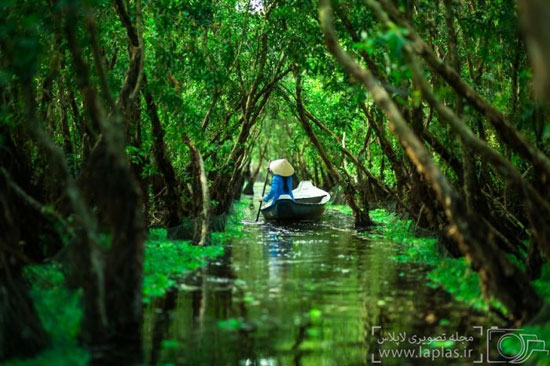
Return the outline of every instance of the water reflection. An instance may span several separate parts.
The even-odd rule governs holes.
[[[290,233],[284,228],[280,228],[270,225],[266,225],[264,228],[264,235],[269,248],[269,256],[270,260],[273,259],[288,257],[291,253],[292,247],[292,237]]]
[[[293,242],[291,233],[284,227],[279,227],[272,225],[264,225],[263,236],[267,245],[268,253],[269,279],[275,279],[284,277],[287,271],[290,267],[290,259],[292,256],[292,252]]]
[[[372,364],[372,354],[382,348],[391,346],[377,344],[377,339],[390,332],[404,332],[421,335],[434,335],[449,330],[468,333],[474,326],[486,320],[470,314],[468,309],[452,300],[447,294],[424,285],[426,268],[418,265],[397,263],[390,258],[401,250],[398,244],[385,241],[366,241],[355,236],[351,228],[353,224],[348,217],[329,212],[320,223],[295,223],[291,225],[254,224],[254,212],[252,208],[244,229],[245,235],[234,240],[226,249],[224,256],[183,280],[179,289],[171,292],[149,305],[145,312],[143,340],[147,364],[206,365],[362,365]],[[426,359],[396,359],[383,362],[389,365],[426,365]],[[449,360],[440,359],[431,364],[446,365]],[[462,364],[471,364],[469,359]],[[452,364],[461,364],[459,359]]]

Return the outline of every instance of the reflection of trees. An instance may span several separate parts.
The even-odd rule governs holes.
[[[272,226],[270,225],[265,227],[264,232],[268,248],[268,255],[269,277],[271,279],[284,278],[291,265],[289,260],[292,252],[293,241],[292,238],[292,233],[282,227]]]
[[[381,325],[382,335],[390,331],[424,334],[437,332],[435,326],[430,328],[423,322],[426,312],[449,303],[449,299],[434,295],[435,291],[418,285],[418,280],[424,276],[423,272],[413,273],[419,266],[397,263],[391,258],[395,253],[395,244],[388,242],[360,240],[348,231],[337,231],[322,224],[308,225],[299,224],[280,227],[273,225],[256,226],[257,230],[233,241],[233,247],[228,247],[224,256],[195,278],[196,291],[179,293],[174,316],[164,323],[157,318],[153,333],[163,335],[164,339],[176,339],[184,344],[181,350],[166,350],[161,358],[152,353],[151,361],[184,359],[186,364],[230,364],[245,360],[254,364],[275,360],[267,356],[277,355],[277,364],[313,365],[327,359],[334,364],[353,364],[370,363],[370,354],[380,347],[377,343],[378,335],[371,336],[371,325]],[[238,319],[240,328],[231,332],[221,330],[217,325],[217,320]],[[322,314],[317,322],[311,320],[311,309],[316,309]],[[156,340],[153,347],[159,348],[160,340]],[[438,312],[437,318],[444,316]]]
[[[216,323],[217,319],[226,319],[234,317],[246,317],[245,308],[238,308],[236,314],[233,308],[232,280],[236,278],[231,268],[232,258],[232,250],[229,246],[224,250],[224,255],[212,263],[189,276],[184,282],[194,287],[191,291],[180,292],[176,290],[168,292],[165,298],[157,300],[146,311],[145,319],[144,336],[145,349],[148,350],[148,343],[150,339],[150,364],[154,365],[163,360],[174,360],[183,359],[187,365],[205,361],[214,361],[224,359],[227,348],[223,346],[225,334],[218,334]],[[162,344],[163,340],[176,340],[178,344],[183,345],[183,351],[177,348],[162,350]],[[221,279],[220,283],[209,281],[208,278]],[[188,353],[189,349],[194,349],[193,353]],[[149,335],[147,329],[151,329]]]
[[[171,322],[171,313],[175,307],[178,294],[177,290],[170,290],[163,299],[155,303],[155,309],[161,309],[161,312],[155,317],[154,326],[152,332],[152,341],[150,358],[149,363],[151,365],[155,365],[158,363],[160,355],[162,341],[166,338],[166,333]]]

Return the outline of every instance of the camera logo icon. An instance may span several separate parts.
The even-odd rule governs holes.
[[[545,341],[538,339],[537,335],[533,334],[522,333],[522,329],[503,329],[496,327],[487,328],[487,363],[496,363],[521,364],[528,360],[536,351],[548,355],[550,351],[546,347]],[[491,350],[498,352],[498,359],[492,359]]]

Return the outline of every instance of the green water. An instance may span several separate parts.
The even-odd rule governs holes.
[[[246,210],[242,235],[234,239],[226,246],[224,255],[212,261],[204,268],[180,280],[177,288],[147,305],[144,318],[143,342],[146,364],[161,365],[366,365],[379,360],[385,365],[469,365],[481,355],[484,340],[474,326],[490,326],[483,315],[475,314],[463,304],[454,301],[446,292],[426,286],[428,268],[423,265],[397,261],[391,258],[405,251],[402,245],[382,239],[370,241],[354,235],[352,217],[329,209],[319,223],[296,223],[281,225],[254,221],[257,199],[242,198],[249,201],[251,207]],[[420,353],[419,346],[389,341],[391,335],[406,334],[407,339],[456,334],[475,338],[470,342],[435,342],[422,347],[431,356],[381,356],[380,351],[403,348],[416,348]],[[433,357],[436,348],[441,353],[457,350],[461,356]],[[472,348],[471,357],[464,357],[467,348]]]

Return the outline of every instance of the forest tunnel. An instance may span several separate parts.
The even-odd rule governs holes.
[[[84,310],[81,341],[94,347],[107,341],[128,341],[121,334],[140,333],[143,253],[148,227],[166,227],[171,235],[208,246],[211,232],[224,231],[225,219],[243,191],[250,195],[255,181],[264,181],[268,161],[285,157],[295,168],[297,180],[309,180],[352,208],[357,230],[368,230],[377,225],[368,210],[383,206],[413,220],[417,229],[436,233],[451,256],[465,256],[480,276],[485,296],[497,298],[508,311],[507,318],[518,325],[538,315],[546,302],[535,291],[532,284],[550,258],[550,129],[547,104],[550,79],[548,72],[550,27],[538,15],[550,12],[546,2],[534,0],[517,3],[509,1],[422,0],[315,1],[107,1],[19,1],[0,4],[0,208],[0,319],[12,319],[0,329],[0,350],[18,349],[31,355],[48,344],[22,278],[25,265],[58,259],[66,264],[75,286],[83,289]],[[33,330],[14,337],[13,331],[25,327]],[[0,359],[15,356],[8,351],[0,351]]]

